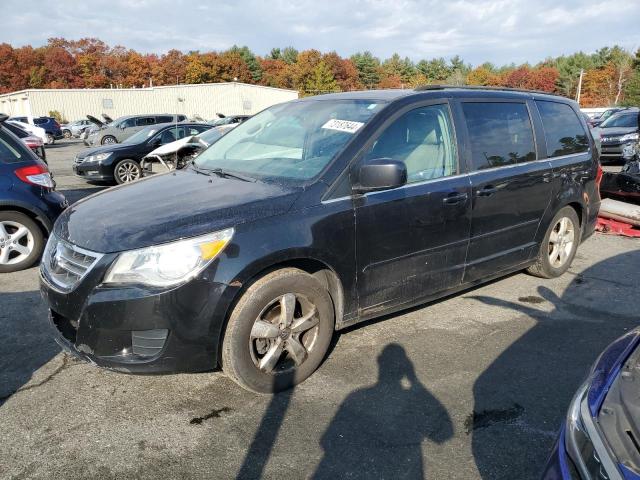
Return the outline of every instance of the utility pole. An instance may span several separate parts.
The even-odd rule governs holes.
[[[578,85],[577,90],[576,100],[578,104],[580,103],[580,99],[581,93],[582,83],[583,79],[584,69],[581,69],[580,74],[579,81]]]

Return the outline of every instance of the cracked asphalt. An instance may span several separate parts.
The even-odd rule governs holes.
[[[637,293],[640,286],[640,242],[634,240],[597,234],[582,245],[569,272],[557,280],[543,280],[519,273],[428,305],[350,329],[337,337],[329,356],[317,372],[297,389],[272,397],[249,394],[218,372],[188,375],[132,376],[102,370],[67,357],[52,341],[46,322],[46,311],[38,293],[37,268],[0,277],[0,478],[68,479],[330,478],[534,479],[539,476],[571,398],[601,350],[614,339],[638,325]],[[82,146],[66,141],[47,151],[59,188],[74,200],[99,189],[71,176],[70,163],[75,151]]]

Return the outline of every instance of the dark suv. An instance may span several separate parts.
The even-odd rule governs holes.
[[[601,171],[594,143],[575,101],[540,93],[430,86],[422,89],[351,92],[310,97],[273,106],[240,124],[199,155],[190,167],[97,194],[74,205],[61,216],[47,245],[41,269],[42,290],[59,343],[78,356],[96,364],[125,372],[205,371],[219,366],[242,387],[259,392],[273,392],[292,386],[311,375],[324,358],[334,331],[380,315],[392,313],[522,269],[544,278],[558,277],[569,268],[580,242],[593,233],[600,202],[598,187]],[[71,257],[76,259],[72,269],[63,259]]]
[[[64,138],[64,134],[60,125],[56,119],[52,117],[46,117],[37,117],[33,119],[33,122],[36,126],[44,129],[46,133],[47,139],[47,144],[54,144],[56,140]],[[28,117],[10,117],[13,119],[24,123],[28,123]]]
[[[32,266],[40,257],[44,248],[46,238],[52,229],[54,221],[67,205],[64,196],[54,191],[54,184],[45,163],[20,141],[5,125],[6,116],[0,115],[0,273],[18,271]]]

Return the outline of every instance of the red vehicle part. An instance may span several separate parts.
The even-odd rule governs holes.
[[[640,238],[640,228],[637,228],[629,224],[608,218],[598,217],[596,227],[596,231],[606,234],[621,235],[623,236]]]

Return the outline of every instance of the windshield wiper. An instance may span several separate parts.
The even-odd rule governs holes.
[[[256,182],[255,178],[236,173],[231,172],[220,168],[215,168],[211,169],[205,169],[206,172],[215,174],[223,178],[227,178],[232,177],[243,181],[250,182]]]

